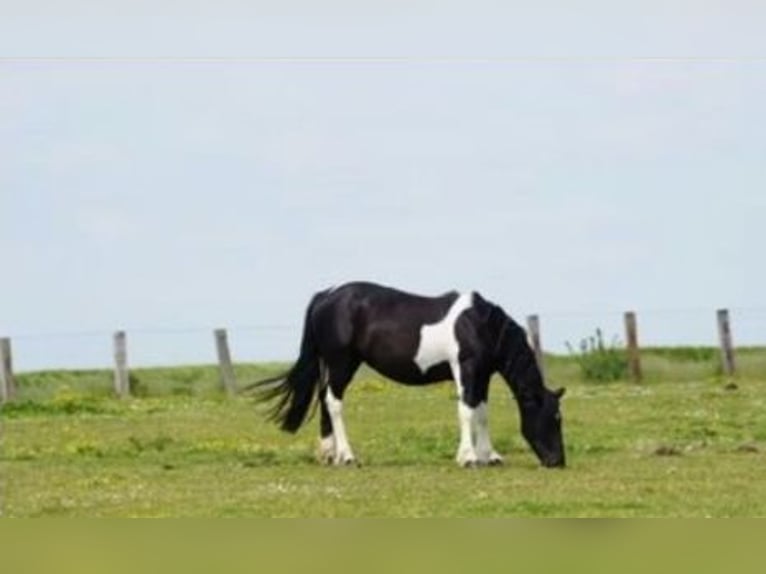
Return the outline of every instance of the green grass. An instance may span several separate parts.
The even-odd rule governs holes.
[[[577,379],[577,366],[559,357],[549,370],[553,383],[569,386],[563,407],[569,467],[564,471],[541,469],[519,434],[516,407],[502,381],[493,381],[490,408],[492,435],[497,449],[507,457],[505,467],[462,470],[453,461],[458,436],[455,399],[451,383],[417,390],[389,383],[364,370],[348,391],[345,412],[351,441],[362,468],[328,468],[315,463],[316,418],[296,435],[280,433],[247,398],[225,399],[217,389],[217,371],[211,367],[137,370],[143,396],[121,401],[108,397],[111,374],[94,372],[35,373],[20,377],[19,401],[2,407],[2,509],[5,516],[694,516],[766,516],[766,376],[740,376],[733,390],[715,375],[714,358],[692,360],[656,354],[647,365],[648,383],[585,383]],[[244,382],[278,369],[278,365],[238,367],[238,377]],[[754,351],[747,368],[756,371],[764,356]]]

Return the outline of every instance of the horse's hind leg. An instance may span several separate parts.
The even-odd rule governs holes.
[[[336,443],[330,416],[326,403],[327,387],[324,383],[319,393],[320,413],[320,428],[319,451],[319,458],[321,463],[328,464],[334,464],[336,453]]]
[[[330,423],[331,435],[323,435],[322,438],[328,436],[333,439],[334,453],[333,463],[337,465],[350,465],[356,462],[348,440],[342,415],[342,403],[345,390],[359,365],[359,361],[348,358],[340,361],[334,361],[328,365],[328,383],[325,387],[323,401],[323,416],[325,409]],[[322,434],[328,430],[327,424],[320,421]],[[328,437],[327,445],[331,444]]]

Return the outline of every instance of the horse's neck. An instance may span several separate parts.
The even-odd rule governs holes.
[[[509,385],[513,393],[520,402],[541,394],[544,387],[542,374],[537,364],[535,355],[528,343],[524,330],[510,318],[506,316],[498,342],[498,369]]]

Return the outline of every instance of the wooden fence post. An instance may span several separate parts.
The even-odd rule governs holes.
[[[130,394],[129,375],[127,359],[127,346],[126,333],[123,331],[118,331],[114,333],[114,358],[115,362],[114,381],[114,388],[116,395],[120,398],[127,398]]]
[[[624,314],[624,319],[626,334],[627,351],[629,368],[632,380],[639,383],[642,379],[642,373],[640,359],[640,355],[638,339],[637,320],[635,312],[629,311]]]
[[[733,376],[736,371],[731,329],[728,309],[719,309],[717,312],[717,319],[719,336],[720,340],[722,365],[724,374],[728,376]]]
[[[237,391],[236,386],[236,380],[232,362],[228,343],[227,332],[225,329],[216,329],[214,332],[219,368],[220,377],[222,386],[229,396],[235,395]]]
[[[543,380],[545,380],[543,353],[541,341],[540,324],[539,316],[535,314],[527,316],[528,333],[530,342],[535,354],[538,366],[543,377]]]
[[[13,374],[12,361],[12,351],[10,338],[0,338],[0,402],[7,402],[13,400],[16,395],[15,379]]]

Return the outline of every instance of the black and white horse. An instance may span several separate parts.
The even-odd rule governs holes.
[[[565,389],[551,391],[545,387],[534,353],[528,344],[524,330],[499,307],[474,292],[462,293],[452,292],[436,297],[425,297],[370,283],[354,282],[317,293],[310,302],[306,314],[299,358],[286,374],[254,384],[261,392],[261,400],[276,401],[272,413],[284,431],[295,432],[301,426],[316,396],[320,407],[320,454],[326,462],[342,465],[355,462],[347,436],[342,415],[342,402],[345,390],[362,361],[388,378],[407,385],[422,385],[452,379],[457,385],[460,440],[456,458],[459,465],[466,466],[502,463],[502,458],[492,447],[488,427],[487,404],[490,376],[498,371],[507,382],[518,404],[522,434],[545,467],[564,467],[565,461],[559,401]]]

